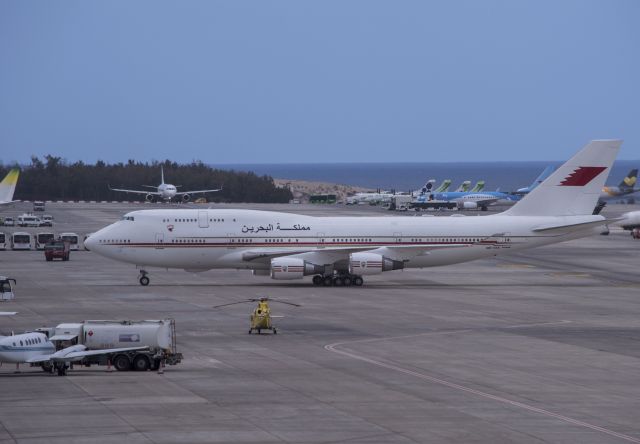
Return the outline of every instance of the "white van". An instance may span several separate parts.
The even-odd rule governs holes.
[[[18,217],[18,221],[17,222],[18,226],[23,227],[39,227],[41,222],[41,220],[36,216],[27,214],[23,214]]]
[[[68,233],[61,233],[60,236],[61,240],[70,242],[70,250],[75,250],[75,251],[79,250],[79,236],[75,233],[70,232]]]
[[[14,232],[11,237],[12,243],[12,250],[31,250],[32,245],[31,244],[32,240],[30,234],[25,232]]]
[[[38,250],[44,250],[46,244],[50,241],[51,241],[55,239],[55,234],[51,232],[41,232],[36,234],[35,238],[36,248]]]
[[[0,232],[0,250],[6,250],[7,239],[7,235],[4,233]]]

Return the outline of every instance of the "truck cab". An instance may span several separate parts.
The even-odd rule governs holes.
[[[44,247],[44,252],[46,261],[53,261],[53,259],[60,259],[63,261],[68,261],[70,256],[70,244],[68,241],[60,240],[55,240],[51,239]]]

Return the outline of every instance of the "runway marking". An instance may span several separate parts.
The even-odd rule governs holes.
[[[374,365],[401,373],[444,386],[460,391],[478,396],[549,417],[557,419],[570,424],[586,428],[627,441],[640,444],[640,439],[583,421],[572,418],[521,402],[495,395],[422,373],[371,358],[348,351],[338,349],[338,347],[349,344],[392,340],[431,335],[461,333],[474,331],[470,329],[440,331],[394,337],[378,338],[333,343],[323,346],[326,350],[331,352]],[[516,325],[502,328],[515,328],[528,326],[562,324],[572,322],[563,319],[563,321],[529,324]]]

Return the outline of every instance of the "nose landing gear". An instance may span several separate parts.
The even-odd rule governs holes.
[[[148,286],[150,282],[150,280],[147,275],[149,273],[144,270],[140,270],[139,283],[143,286]]]

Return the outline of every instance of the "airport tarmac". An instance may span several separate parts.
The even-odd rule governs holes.
[[[70,262],[45,262],[43,252],[0,251],[0,273],[17,279],[16,300],[0,304],[0,310],[20,312],[12,318],[0,318],[0,330],[4,333],[89,319],[176,319],[178,348],[185,358],[181,364],[166,369],[165,373],[107,372],[104,367],[77,368],[66,377],[50,376],[35,368],[4,364],[0,369],[0,442],[68,442],[416,443],[640,443],[640,241],[634,241],[627,232],[614,231],[608,236],[596,236],[513,255],[437,268],[391,272],[366,278],[364,287],[312,287],[310,280],[283,282],[252,276],[249,272],[224,270],[193,274],[178,270],[150,269],[151,286],[139,286],[135,268],[85,251],[72,252]],[[54,231],[91,232],[119,218],[125,211],[152,206],[128,204],[52,204],[44,212],[55,217]],[[299,308],[273,303],[279,334],[247,335],[251,303],[213,309],[215,305],[262,295],[303,304]],[[236,205],[232,207],[295,211],[311,214],[390,214],[378,208],[366,207],[287,205]],[[604,214],[635,210],[640,206],[610,205]],[[29,205],[20,204],[1,215],[20,215]]]

